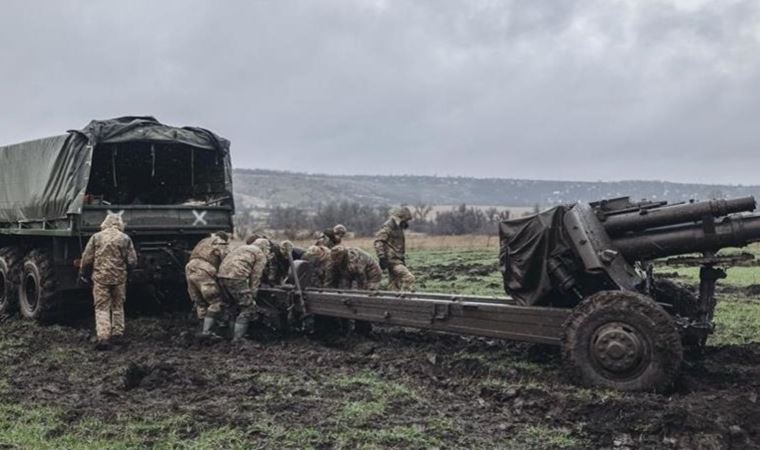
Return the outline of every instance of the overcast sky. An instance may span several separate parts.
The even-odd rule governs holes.
[[[760,2],[756,0],[500,1],[313,1],[63,1],[4,0],[0,26],[0,143],[12,143],[83,127],[90,119],[127,115],[152,115],[169,124],[203,126],[231,139],[235,166],[347,174],[426,174],[578,180],[653,179],[725,183],[760,184]]]

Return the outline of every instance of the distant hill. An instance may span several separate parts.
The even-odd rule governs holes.
[[[313,207],[321,203],[347,200],[372,205],[415,204],[450,205],[463,203],[487,206],[545,206],[578,201],[587,201],[624,196],[640,199],[679,201],[752,195],[760,198],[760,186],[689,184],[655,181],[581,182],[483,178],[421,176],[369,176],[359,175],[349,176],[299,173],[265,170],[235,169],[234,174],[235,192],[239,202],[248,206],[269,207],[279,205],[286,206]]]

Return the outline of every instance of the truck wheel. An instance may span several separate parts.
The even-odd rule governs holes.
[[[54,303],[56,291],[55,277],[52,260],[48,252],[36,249],[29,252],[24,260],[21,272],[20,285],[18,290],[20,310],[23,317],[40,322],[51,320],[54,310]]]
[[[21,250],[11,247],[0,248],[0,318],[10,317],[16,311],[18,303],[17,300],[17,292],[21,259]]]
[[[566,366],[577,382],[589,386],[595,386],[625,391],[655,391],[660,392],[669,388],[679,372],[683,354],[680,336],[673,318],[659,305],[650,298],[636,293],[620,291],[601,291],[589,297],[576,307],[564,325],[563,352]]]

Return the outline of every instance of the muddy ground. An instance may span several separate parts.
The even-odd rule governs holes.
[[[7,378],[0,400],[5,404],[19,404],[27,408],[50,407],[60,416],[60,426],[47,431],[51,438],[68,433],[85,422],[120,423],[151,420],[161,424],[139,438],[145,447],[161,442],[167,432],[187,441],[219,427],[238,431],[241,447],[272,447],[355,448],[359,446],[398,448],[553,448],[758,448],[760,444],[760,345],[710,348],[701,363],[690,363],[671,395],[639,395],[581,389],[565,381],[557,351],[546,347],[388,328],[378,330],[369,338],[313,340],[300,336],[264,336],[244,345],[198,342],[190,331],[194,324],[183,317],[138,318],[128,321],[129,346],[108,352],[95,352],[91,347],[90,323],[43,327],[16,320],[2,324],[3,340],[0,363]]]
[[[567,380],[556,348],[395,328],[378,328],[368,337],[309,338],[298,334],[281,335],[259,330],[251,341],[238,345],[223,341],[204,342],[195,337],[197,323],[181,313],[128,319],[128,345],[105,353],[92,349],[92,320],[45,327],[13,318],[0,324],[0,448],[123,448],[146,447],[181,448],[566,448],[741,449],[760,448],[760,343],[709,347],[702,358],[688,361],[676,386],[667,394],[625,394],[577,387]],[[454,279],[492,280],[496,265],[473,262],[453,265],[431,263],[421,278],[429,284]],[[14,433],[14,428],[26,430],[35,436]]]

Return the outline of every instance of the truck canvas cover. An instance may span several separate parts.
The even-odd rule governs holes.
[[[161,144],[173,143],[220,153],[224,159],[225,171],[224,178],[227,194],[232,195],[231,163],[229,156],[229,141],[205,129],[188,127],[180,128],[165,125],[150,117],[122,117],[116,119],[93,121],[81,130],[70,130],[67,134],[21,143],[0,148],[0,222],[50,221],[81,213],[92,167],[93,151],[99,144],[114,144],[132,142],[141,142]]]

